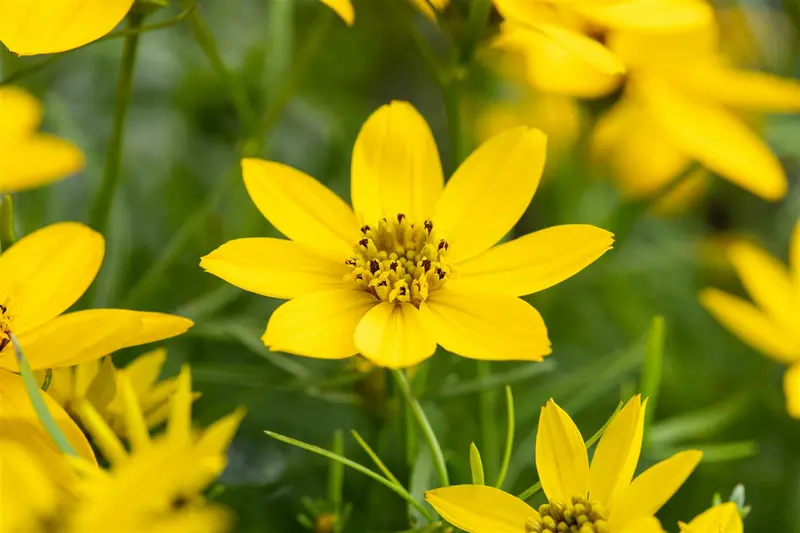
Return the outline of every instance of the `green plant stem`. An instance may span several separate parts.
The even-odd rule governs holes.
[[[492,0],[471,0],[469,12],[469,33],[470,41],[467,47],[466,54],[467,59],[470,61],[479,42],[490,15],[492,4]]]
[[[29,398],[40,421],[59,449],[66,455],[77,456],[77,454],[67,439],[54,419],[45,402],[29,364],[21,346],[15,336],[11,333],[11,340],[16,352],[16,356],[25,388]]]
[[[92,227],[102,234],[106,232],[115,194],[121,180],[122,155],[125,125],[126,119],[131,102],[133,77],[140,36],[136,33],[126,37],[116,91],[112,130],[106,154],[103,180],[94,200],[90,215],[90,223]],[[132,13],[128,19],[128,29],[135,30],[141,26],[144,17],[140,14]]]
[[[384,476],[397,485],[402,486],[402,484],[387,467],[376,453],[356,430],[351,430],[351,433],[358,443],[371,459],[383,474]]]
[[[8,194],[5,194],[0,201],[0,252],[4,251],[11,247],[16,240],[14,221],[14,213],[12,197]]]
[[[505,390],[506,394],[507,412],[507,425],[506,444],[503,457],[495,487],[501,489],[505,480],[508,470],[512,453],[515,434],[515,415],[513,394],[510,386],[506,386]]]
[[[429,449],[442,486],[449,486],[449,478],[443,453],[436,436],[420,404],[412,392],[405,374],[402,370],[393,369],[391,371],[397,385],[406,403],[411,410],[417,424],[422,432]]]
[[[663,367],[665,336],[665,322],[663,316],[657,316],[653,318],[652,324],[647,336],[645,356],[642,372],[640,389],[643,396],[648,399],[648,406],[644,424],[644,448],[648,447],[650,442],[649,431],[655,416],[662,377]]]
[[[479,408],[478,412],[481,436],[481,448],[483,449],[484,465],[488,466],[487,471],[494,472],[498,462],[498,445],[496,433],[494,427],[494,422],[497,396],[494,388],[486,388],[478,394]],[[491,363],[487,361],[476,360],[477,379],[485,381],[489,380],[491,376]]]
[[[19,69],[9,74],[0,81],[0,86],[8,85],[19,81],[24,78],[34,74],[59,61],[64,57],[64,54],[54,54],[44,59],[36,62]]]
[[[184,8],[179,14],[174,17],[155,23],[148,25],[143,25],[137,28],[128,28],[109,34],[94,42],[99,42],[132,36],[168,28],[179,24],[198,8],[198,4],[192,3]]]
[[[406,489],[400,485],[396,484],[375,472],[343,456],[313,445],[279,434],[269,431],[264,431],[267,435],[275,439],[311,452],[336,461],[357,471],[369,477],[385,486],[397,494],[418,510],[429,522],[433,522],[434,519],[430,512],[418,501],[410,495]]]
[[[338,461],[332,460],[329,468],[328,491],[328,498],[333,507],[337,519],[340,517],[342,508],[342,496],[344,480],[344,465]],[[333,453],[342,456],[344,448],[343,433],[341,430],[336,430],[333,437],[332,448]]]

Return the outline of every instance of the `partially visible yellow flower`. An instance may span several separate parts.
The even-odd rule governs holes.
[[[355,15],[353,6],[350,0],[319,0],[328,6],[336,12],[348,25],[352,25],[354,23]]]
[[[36,132],[42,117],[42,109],[38,101],[31,95],[21,89],[13,87],[0,87],[0,194],[15,192],[43,185],[63,178],[82,169],[85,163],[83,153],[71,143],[51,135]]]
[[[449,4],[450,0],[408,0],[412,5],[430,19],[436,21],[436,11],[441,11]],[[337,13],[348,25],[352,25],[355,19],[355,15],[353,6],[350,0],[319,0],[323,3],[327,5]]]
[[[0,0],[0,40],[10,51],[22,56],[63,52],[85,45],[106,35],[119,24],[132,7],[135,0]]]
[[[743,241],[730,246],[728,254],[729,259],[755,305],[741,298],[713,288],[705,288],[699,295],[701,304],[722,324],[741,340],[772,359],[791,366],[784,376],[784,388],[787,410],[792,417],[800,419],[800,220],[794,230],[790,251],[789,268],[757,246]]]
[[[414,366],[433,354],[437,344],[452,352],[470,358],[490,360],[540,360],[551,351],[545,324],[537,311],[520,297],[551,287],[581,271],[612,247],[613,234],[589,225],[556,226],[495,246],[513,227],[527,208],[538,186],[544,165],[546,138],[539,130],[520,127],[502,133],[485,142],[459,167],[446,186],[435,140],[423,117],[409,103],[393,102],[372,114],[362,128],[354,148],[351,173],[351,196],[355,212],[341,199],[310,176],[279,163],[246,158],[242,163],[245,187],[263,215],[289,239],[257,238],[232,240],[201,259],[202,268],[243,289],[266,296],[289,300],[273,312],[262,340],[272,350],[325,359],[343,359],[360,353],[379,366],[395,368]]]
[[[449,4],[451,0],[409,0],[413,6],[430,19],[434,21],[436,20],[437,12],[442,12]]]
[[[535,510],[522,500],[499,489],[483,485],[463,485],[440,488],[426,492],[425,498],[446,521],[468,533],[541,533],[545,531],[572,531],[571,526],[583,525],[582,530],[610,533],[662,533],[661,527],[654,515],[681,486],[701,460],[702,454],[698,451],[681,452],[651,467],[634,479],[642,442],[646,403],[638,395],[628,402],[608,426],[595,451],[590,465],[583,438],[571,418],[551,400],[542,408],[536,442],[536,464],[542,487],[549,502]]]
[[[743,523],[737,507],[735,503],[728,502],[714,506],[696,517],[688,524],[679,522],[681,533],[743,533]]]

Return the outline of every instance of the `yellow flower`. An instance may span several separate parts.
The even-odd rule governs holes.
[[[598,157],[608,160],[625,190],[635,196],[648,195],[668,184],[695,160],[707,169],[767,200],[775,200],[784,196],[787,189],[786,175],[778,160],[768,147],[732,110],[767,112],[794,112],[800,110],[800,83],[762,73],[740,70],[728,65],[719,53],[716,25],[710,24],[700,29],[666,34],[647,34],[628,31],[611,33],[608,45],[627,63],[629,74],[624,97],[598,124],[593,135],[593,151]]]
[[[434,21],[436,20],[437,12],[442,12],[449,4],[451,0],[409,0],[414,7],[430,19]]]
[[[542,486],[548,502],[535,510],[522,500],[499,489],[482,485],[460,485],[427,491],[425,498],[445,520],[468,533],[536,533],[562,531],[561,523],[567,526],[583,524],[581,531],[600,533],[661,533],[662,529],[654,515],[681,486],[700,461],[702,454],[696,451],[681,452],[653,466],[633,480],[640,453],[646,404],[637,395],[615,417],[600,440],[590,465],[583,439],[578,429],[568,415],[551,400],[542,408],[536,443],[536,463]]]
[[[694,518],[689,524],[679,523],[681,529],[681,533],[743,533],[743,523],[736,504],[728,502],[713,507]]]
[[[41,121],[42,111],[40,104],[35,98],[23,90],[12,87],[0,87],[0,194],[14,192],[46,184],[65,177],[82,169],[85,163],[82,152],[71,143],[51,135],[38,133],[36,129]]]
[[[432,20],[436,20],[436,11],[442,11],[448,5],[450,0],[409,0],[413,6],[426,16]],[[353,6],[350,0],[319,0],[323,3],[327,5],[332,9],[349,25],[354,24],[355,15]]]
[[[355,16],[351,0],[319,0],[328,6],[336,12],[348,25],[353,25]]]
[[[244,181],[250,196],[264,216],[290,240],[266,238],[241,239],[228,242],[201,260],[202,268],[243,289],[274,298],[291,299],[273,312],[262,340],[271,349],[311,357],[339,360],[360,353],[379,366],[396,368],[414,366],[433,354],[437,344],[464,357],[492,360],[539,360],[551,351],[544,322],[535,309],[519,297],[543,290],[579,272],[611,247],[613,235],[589,225],[564,225],[539,231],[494,247],[523,215],[538,186],[544,164],[546,139],[540,131],[521,127],[500,134],[485,142],[460,167],[445,186],[435,140],[423,117],[408,103],[394,102],[377,110],[364,124],[354,147],[351,172],[351,195],[355,213],[340,198],[311,177],[279,163],[250,159],[243,160]]]
[[[793,233],[790,255],[790,270],[765,251],[748,242],[738,242],[729,247],[728,257],[755,305],[735,296],[713,288],[707,288],[700,292],[700,302],[721,323],[744,342],[777,361],[791,366],[784,376],[784,388],[787,410],[792,417],[800,418],[800,222],[798,222]]]
[[[183,333],[193,324],[189,319],[165,314],[112,309],[94,309],[63,314],[86,290],[99,270],[104,254],[104,241],[101,235],[81,224],[67,222],[50,225],[23,238],[0,255],[0,429],[3,434],[16,431],[18,421],[35,420],[36,416],[19,375],[15,349],[10,336],[16,336],[33,370],[68,366],[100,358],[123,348],[157,341]],[[58,403],[44,393],[44,399],[68,439],[79,454],[91,460],[95,457],[82,433]],[[53,445],[42,427],[29,438]]]
[[[74,49],[101,38],[117,26],[132,7],[134,0],[60,0],[56,2],[49,0],[0,0],[0,41],[11,51],[19,55],[30,55],[56,53]]]

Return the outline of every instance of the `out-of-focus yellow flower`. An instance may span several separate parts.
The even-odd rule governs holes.
[[[67,366],[100,358],[123,348],[162,340],[185,332],[193,324],[189,319],[165,314],[112,309],[94,309],[63,314],[86,290],[99,270],[104,254],[104,241],[102,236],[84,225],[75,223],[59,223],[40,229],[23,238],[0,255],[0,427],[4,433],[17,431],[19,421],[36,420],[36,416],[19,375],[16,352],[10,336],[15,335],[34,371]],[[81,432],[59,405],[45,393],[45,401],[70,442],[82,456],[93,459],[91,448]],[[48,440],[43,428],[30,438]]]
[[[706,288],[700,294],[700,303],[723,325],[743,341],[772,359],[791,366],[784,376],[784,387],[787,411],[795,418],[800,418],[800,221],[794,229],[790,251],[790,265],[789,269],[759,247],[744,241],[733,244],[729,249],[729,259],[755,305],[741,298],[713,288]]]
[[[90,407],[86,408],[86,426],[111,464],[108,472],[78,459],[70,461],[52,450],[43,456],[16,439],[0,438],[0,448],[4,462],[0,474],[0,511],[3,517],[3,530],[42,533],[55,529],[68,533],[103,531],[138,533],[144,531],[183,532],[220,532],[228,529],[230,517],[224,509],[206,502],[201,492],[218,477],[226,463],[226,450],[244,414],[241,409],[221,419],[202,432],[193,430],[191,424],[191,381],[188,368],[184,368],[178,379],[178,386],[171,400],[171,413],[166,433],[152,439],[146,429],[145,418],[129,380],[125,376],[119,381],[128,432],[131,436],[131,451],[127,452],[113,435],[112,431]]]
[[[355,15],[353,6],[350,0],[319,0],[328,6],[336,12],[348,25],[352,25],[355,19]]]
[[[590,531],[617,533],[662,533],[662,528],[654,515],[681,486],[701,460],[702,453],[698,451],[681,452],[653,466],[633,480],[641,449],[646,403],[638,396],[632,399],[615,417],[601,438],[590,464],[582,436],[570,417],[551,400],[542,408],[536,442],[536,464],[543,490],[549,501],[535,510],[522,500],[499,489],[484,485],[463,485],[440,488],[426,492],[425,498],[446,521],[469,533],[539,533],[545,531],[577,531],[577,526]]]
[[[0,0],[0,41],[11,51],[19,55],[36,55],[62,52],[83,46],[104,36],[119,24],[132,7],[134,0],[60,0],[56,2],[49,0]]]
[[[43,185],[65,177],[82,169],[85,163],[83,153],[71,143],[53,136],[36,132],[42,117],[42,108],[35,98],[21,89],[13,87],[0,87],[0,194],[14,192]]]
[[[176,391],[177,383],[174,378],[157,381],[166,358],[166,350],[159,349],[140,356],[123,368],[117,369],[110,358],[90,361],[71,367],[60,368],[52,370],[52,381],[47,390],[51,397],[69,412],[73,412],[75,402],[85,399],[90,402],[102,417],[119,436],[127,437],[123,405],[119,382],[124,375],[132,385],[137,401],[143,411],[148,428],[155,428],[167,420],[169,413],[169,400]],[[193,393],[193,399],[199,398],[200,393]]]
[[[433,354],[437,344],[452,352],[470,358],[493,360],[540,360],[551,351],[545,325],[537,310],[519,297],[537,292],[567,279],[593,262],[612,246],[613,234],[590,225],[565,225],[542,230],[494,247],[525,212],[538,186],[545,160],[546,138],[540,131],[521,127],[496,135],[478,148],[445,184],[435,140],[423,117],[408,103],[394,102],[377,110],[365,123],[355,143],[352,162],[351,197],[355,211],[312,177],[282,164],[253,159],[243,160],[244,182],[250,196],[264,216],[290,240],[267,238],[241,239],[228,242],[202,259],[202,268],[243,289],[274,298],[289,299],[272,314],[262,340],[271,349],[311,357],[339,360],[360,353],[379,366],[397,368],[414,366]]]
[[[412,5],[427,17],[435,22],[437,11],[442,11],[449,4],[450,0],[408,0]],[[337,13],[348,25],[352,25],[355,19],[355,15],[353,6],[350,0],[319,0],[323,3],[327,5]]]
[[[624,97],[598,124],[594,133],[593,148],[597,156],[610,162],[624,190],[633,196],[645,195],[661,188],[689,167],[692,161],[765,199],[775,200],[785,196],[788,181],[778,160],[768,147],[730,108],[746,111],[789,112],[800,110],[800,83],[757,72],[739,70],[729,66],[718,53],[717,32],[714,24],[698,30],[660,35],[618,31],[609,36],[609,46],[627,63],[629,75]]]
[[[449,4],[451,0],[409,0],[412,5],[427,17],[435,22],[437,16],[437,12],[442,12]]]
[[[737,507],[735,503],[728,502],[714,506],[696,517],[688,524],[681,522],[679,524],[681,533],[743,533],[743,523]]]

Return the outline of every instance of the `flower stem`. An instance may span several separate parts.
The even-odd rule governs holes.
[[[481,446],[484,451],[484,463],[489,467],[486,469],[493,473],[497,467],[498,451],[498,444],[494,427],[494,422],[496,407],[496,392],[494,388],[486,388],[480,392],[478,397],[479,403],[479,411],[478,411],[481,436]],[[476,361],[477,373],[477,378],[484,381],[491,379],[491,362],[478,360]]]
[[[16,240],[14,221],[13,201],[9,194],[5,194],[0,201],[0,252],[4,251],[11,247]]]
[[[507,427],[506,444],[502,461],[495,487],[501,489],[506,477],[508,470],[512,453],[515,433],[515,420],[514,401],[511,387],[507,385],[505,389],[506,393],[507,409],[507,417],[508,415]]]
[[[121,179],[121,165],[125,123],[131,100],[133,76],[140,35],[134,32],[126,38],[123,53],[122,61],[117,83],[112,131],[107,150],[103,178],[101,185],[94,200],[90,214],[90,223],[92,227],[102,234],[106,233],[115,194]],[[128,17],[128,30],[136,30],[141,26],[144,16],[134,12]]]
[[[449,478],[443,453],[436,436],[420,404],[412,392],[404,371],[393,369],[391,372],[400,391],[411,411],[418,425],[422,432],[430,451],[442,486],[450,486]]]
[[[491,0],[472,0],[469,11],[469,34],[470,40],[467,46],[466,57],[470,60],[478,44],[488,20],[492,6]]]

